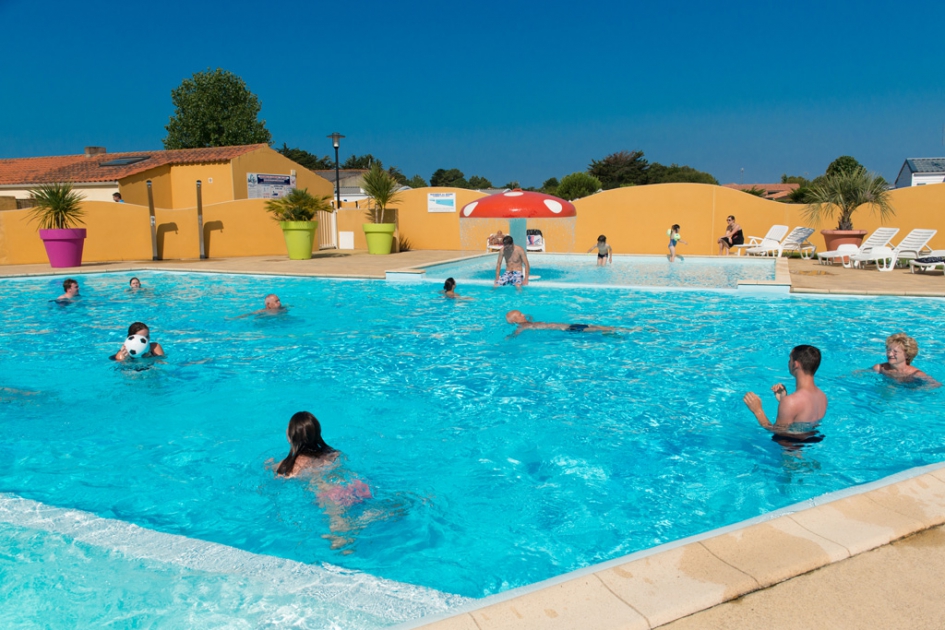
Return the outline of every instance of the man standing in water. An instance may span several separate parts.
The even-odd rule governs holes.
[[[779,383],[771,388],[779,404],[775,423],[770,422],[763,411],[761,399],[751,391],[742,399],[755,416],[760,426],[777,435],[795,440],[803,440],[813,436],[818,422],[824,417],[827,407],[827,396],[815,385],[814,376],[821,362],[821,353],[815,346],[799,345],[792,349],[789,360],[789,371],[795,378],[796,387],[794,394],[788,394],[784,385]]]
[[[498,256],[495,274],[494,286],[501,286],[512,284],[519,288],[528,284],[530,268],[525,250],[520,246],[515,245],[512,236],[506,235],[503,240],[503,247]],[[503,258],[506,264],[506,272],[500,276]]]
[[[70,301],[79,296],[79,287],[78,282],[70,278],[64,281],[63,284],[64,294],[59,297],[56,301]]]

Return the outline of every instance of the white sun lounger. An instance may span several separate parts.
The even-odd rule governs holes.
[[[921,258],[939,258],[943,260],[936,262],[921,262],[914,259],[909,261],[911,272],[914,274],[918,268],[921,273],[929,270],[934,270],[940,266],[945,273],[945,250],[932,250],[931,252],[922,256]]]
[[[807,240],[814,232],[813,228],[796,227],[782,242],[770,241],[764,241],[760,246],[749,248],[745,251],[748,255],[775,256],[779,257],[785,252],[798,251],[803,259],[810,259],[817,248]]]
[[[771,248],[773,244],[774,249],[778,247],[788,231],[788,226],[782,225],[773,225],[764,237],[749,236],[747,242],[738,245],[734,245],[729,249],[736,249],[740,256],[743,249],[758,248]]]
[[[893,228],[879,228],[872,233],[859,247],[855,247],[854,254],[860,253],[861,254],[869,252],[873,247],[887,246],[894,236],[899,232],[899,228]],[[822,264],[831,264],[838,259],[842,262],[845,267],[850,267],[850,256],[851,252],[850,248],[841,246],[843,249],[821,252],[817,256]]]
[[[892,250],[895,254],[894,265],[901,260],[913,259],[921,256],[924,250],[932,251],[927,244],[937,232],[937,230],[927,229],[914,229]],[[863,266],[881,259],[879,258],[877,253],[873,251],[867,252],[863,252],[861,247],[861,251],[852,257],[855,266]]]

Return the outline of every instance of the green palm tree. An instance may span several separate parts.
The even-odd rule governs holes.
[[[41,185],[29,192],[35,206],[29,211],[29,220],[40,220],[39,229],[68,229],[85,223],[80,218],[85,214],[80,204],[84,198],[81,194],[73,190],[72,185],[68,183],[51,183]]]
[[[266,201],[266,210],[273,214],[274,220],[282,222],[312,221],[316,212],[334,212],[329,202],[331,196],[316,197],[308,193],[307,189],[295,189],[283,197]]]
[[[390,205],[401,201],[399,194],[400,184],[394,177],[375,162],[370,169],[362,178],[362,187],[366,195],[373,203],[373,208],[368,211],[368,215],[375,224],[385,223],[385,211]]]
[[[854,169],[841,170],[823,177],[822,181],[814,184],[808,189],[806,196],[807,205],[803,212],[810,224],[818,223],[823,219],[830,219],[838,213],[838,230],[853,230],[852,217],[853,213],[862,206],[867,205],[871,212],[878,212],[882,222],[896,213],[890,201],[887,183],[882,177],[868,172],[864,167]]]

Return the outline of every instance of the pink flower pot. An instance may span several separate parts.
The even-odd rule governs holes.
[[[70,229],[43,229],[39,230],[40,237],[43,241],[51,267],[55,268],[72,267],[77,267],[81,265],[84,242],[86,235],[86,228],[72,228]]]

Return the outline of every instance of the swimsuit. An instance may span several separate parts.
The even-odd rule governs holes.
[[[568,332],[582,332],[589,327],[588,325],[580,324],[572,324],[565,330]]]
[[[597,259],[605,259],[607,258],[607,254],[601,254],[599,253],[597,257],[599,258]]]
[[[524,278],[522,271],[506,271],[499,279],[498,284],[502,286],[510,284],[517,285],[521,285]]]
[[[744,244],[744,237],[743,232],[740,228],[730,236],[724,236],[720,239],[728,243],[729,247],[736,245]]]

